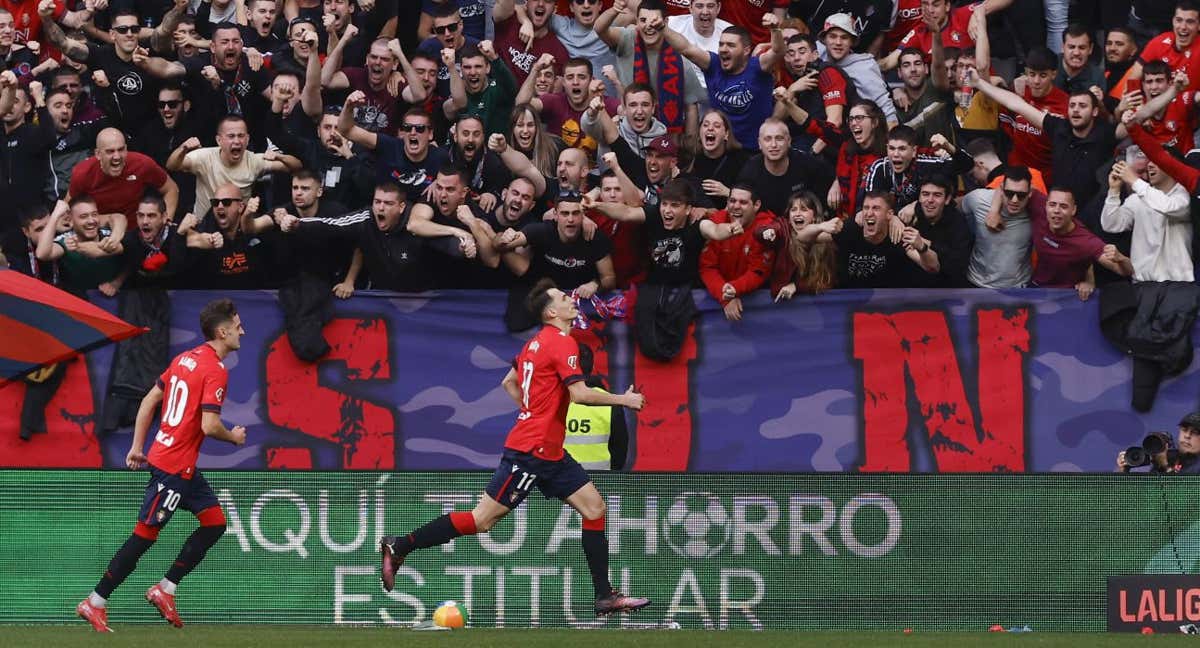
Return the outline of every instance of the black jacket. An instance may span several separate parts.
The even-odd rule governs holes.
[[[1117,283],[1106,285],[1100,295],[1101,330],[1109,341],[1133,359],[1133,408],[1139,411],[1148,411],[1152,406],[1159,385],[1164,377],[1182,373],[1191,364],[1193,353],[1191,334],[1200,306],[1200,286],[1187,282],[1142,282],[1133,284]]]

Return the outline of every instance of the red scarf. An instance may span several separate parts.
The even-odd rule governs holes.
[[[681,133],[684,129],[686,117],[683,100],[683,89],[684,81],[682,57],[678,53],[669,43],[663,40],[659,54],[657,75],[658,83],[656,89],[658,104],[657,118],[665,124],[669,133]],[[651,84],[644,42],[639,33],[635,41],[633,69],[633,81],[639,83]]]

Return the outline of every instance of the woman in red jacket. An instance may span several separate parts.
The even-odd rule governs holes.
[[[823,203],[810,192],[792,194],[789,200],[783,239],[777,254],[771,278],[771,290],[776,302],[789,299],[798,292],[817,294],[832,288],[836,275],[836,252],[832,236],[842,229],[842,220],[835,218],[827,218]]]

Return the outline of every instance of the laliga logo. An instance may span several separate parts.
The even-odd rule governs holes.
[[[685,492],[678,496],[668,510],[662,524],[663,539],[678,555],[690,558],[709,558],[718,554],[731,539],[732,529],[728,512],[718,497],[711,493],[697,492]]]

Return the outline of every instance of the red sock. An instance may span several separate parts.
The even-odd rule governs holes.
[[[478,532],[472,512],[454,512],[449,514],[450,521],[457,532],[462,535],[472,535]]]

